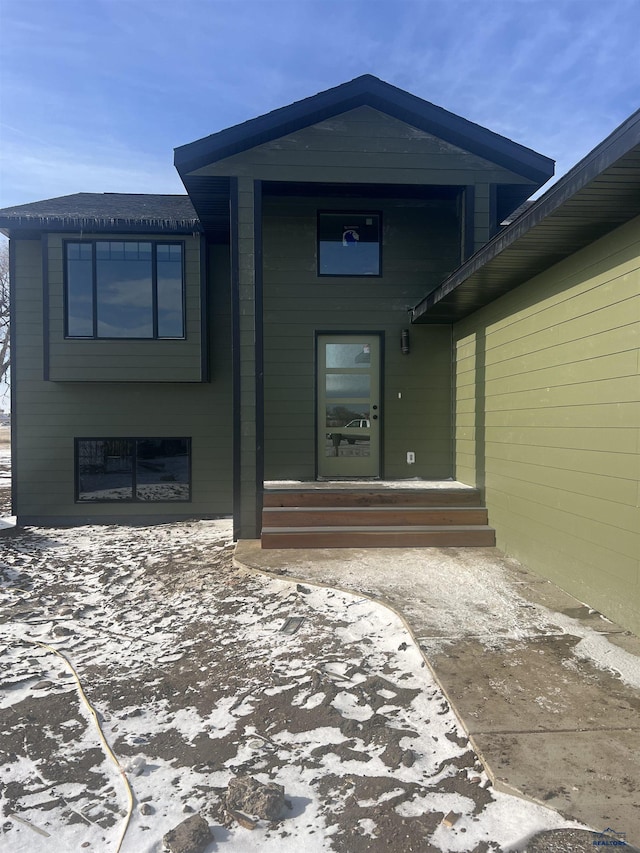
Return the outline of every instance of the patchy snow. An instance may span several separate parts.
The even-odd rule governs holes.
[[[9,444],[0,444],[0,488],[11,488],[11,475],[10,471],[11,461],[11,450]]]
[[[330,481],[269,480],[265,482],[265,489],[285,489],[289,490],[304,489],[323,490],[347,487],[352,490],[391,489],[423,489],[427,487],[431,489],[452,489],[471,490],[473,487],[455,480],[426,480],[419,478],[409,478],[396,480],[348,480]]]
[[[95,721],[80,697],[69,665],[52,651],[57,649],[75,670],[134,794],[135,804],[121,850],[131,853],[160,853],[162,836],[194,811],[206,816],[219,848],[235,853],[361,850],[366,838],[371,850],[408,851],[429,843],[441,850],[470,851],[483,842],[508,849],[539,830],[573,825],[551,810],[493,791],[459,724],[399,617],[363,596],[259,577],[231,567],[229,525],[226,521],[176,523],[151,527],[96,527],[22,531],[1,539],[0,592],[0,775],[5,785],[0,800],[3,818],[0,842],[14,853],[30,853],[37,849],[65,853],[88,843],[93,850],[114,851],[127,821],[127,783],[101,743]],[[284,785],[288,806],[280,823],[262,822],[251,832],[226,817],[222,799],[231,777],[247,774]],[[447,811],[460,813],[461,819],[451,829],[440,824]],[[280,630],[292,617],[303,620],[293,634]]]
[[[532,602],[520,591],[531,577],[525,573],[522,580],[514,582],[514,573],[523,569],[517,561],[484,553],[482,549],[432,549],[397,550],[382,558],[378,552],[353,549],[319,550],[314,561],[299,558],[289,573],[302,575],[318,582],[356,588],[372,596],[402,602],[402,610],[417,630],[418,639],[428,641],[430,648],[446,648],[449,641],[461,638],[474,638],[491,650],[506,645],[510,642],[540,636],[569,634],[581,639],[571,652],[577,659],[584,658],[603,671],[612,672],[629,686],[640,688],[640,658],[610,641],[605,632],[599,633],[579,620]],[[384,585],[391,575],[380,571],[381,560],[393,560],[393,591]],[[451,607],[452,577],[455,578],[455,607]],[[425,625],[428,633],[420,634],[420,623]]]

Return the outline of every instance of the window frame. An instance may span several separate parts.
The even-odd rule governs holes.
[[[89,239],[63,239],[63,286],[64,338],[68,340],[83,340],[118,341],[137,340],[142,341],[161,340],[165,341],[176,340],[186,340],[186,292],[185,255],[186,245],[184,240],[156,240],[143,237],[115,239],[115,235],[107,235],[103,237],[93,237]],[[98,334],[97,263],[96,243],[147,243],[151,244],[152,312],[153,334],[149,336],[103,336]],[[158,331],[158,271],[157,246],[181,246],[181,297],[182,319],[182,336],[159,336]],[[91,263],[92,267],[92,319],[93,335],[73,335],[69,333],[69,308],[68,245],[90,245],[92,249]]]
[[[192,491],[193,487],[192,478],[193,469],[192,460],[192,438],[188,436],[82,436],[74,437],[74,503],[84,506],[98,504],[102,505],[161,504],[175,504],[184,505],[192,503],[193,498]],[[131,481],[132,497],[128,499],[80,499],[80,479],[79,448],[80,442],[95,442],[104,441],[127,441],[132,443],[132,452]],[[137,442],[152,441],[172,441],[186,441],[188,462],[188,497],[184,499],[144,500],[137,497]]]
[[[383,274],[383,215],[381,210],[361,209],[348,209],[317,209],[316,234],[317,274],[318,278],[355,278],[370,279],[381,278]],[[378,273],[322,272],[321,267],[321,220],[324,215],[339,216],[375,217],[377,221],[378,239],[377,243],[378,249]]]

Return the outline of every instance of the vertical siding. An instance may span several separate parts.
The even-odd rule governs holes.
[[[400,350],[400,331],[409,326],[407,309],[457,265],[459,254],[459,227],[456,201],[357,200],[273,198],[264,200],[264,229],[265,475],[267,479],[313,479],[315,475],[315,332],[383,332],[383,474],[390,478],[422,477],[441,478],[451,477],[451,328],[415,327],[411,329],[411,353],[403,356]],[[316,269],[317,210],[342,208],[382,211],[383,222],[383,274],[380,278],[318,277]],[[416,455],[416,464],[408,466],[405,454],[411,449]]]
[[[213,247],[210,252],[210,301],[211,346],[210,383],[135,382],[56,382],[43,380],[43,300],[42,249],[39,241],[14,240],[16,268],[15,295],[15,346],[16,352],[14,434],[18,485],[15,512],[23,524],[32,520],[77,522],[87,519],[174,516],[222,515],[231,513],[231,395],[229,265],[228,247]],[[142,503],[120,504],[74,504],[74,437],[135,436],[143,437],[182,436],[192,438],[192,501],[187,504]]]
[[[640,633],[640,407],[640,222],[639,218],[563,262],[454,327],[456,354],[456,458],[458,479],[485,487],[491,522],[497,529],[498,545],[621,624]]]

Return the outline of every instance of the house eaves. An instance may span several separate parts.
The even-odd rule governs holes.
[[[640,214],[640,110],[627,120],[533,204],[421,301],[412,311],[412,323],[453,323],[474,312]]]
[[[359,107],[368,106],[522,176],[533,183],[519,190],[529,194],[542,185],[554,174],[554,162],[532,150],[370,75],[363,75],[351,81],[175,149],[174,163],[205,227],[213,233],[225,231],[221,211],[228,212],[228,188],[225,196],[224,178],[200,176],[192,173],[210,164],[280,138]],[[520,203],[522,198],[518,197],[513,206]]]
[[[268,142],[361,106],[370,106],[417,128],[523,176],[541,186],[553,175],[554,162],[534,151],[379,79],[372,75],[363,75],[351,81],[175,149],[174,163],[182,176],[219,160]]]
[[[119,193],[78,193],[0,210],[0,231],[6,235],[17,232],[32,232],[47,231],[99,233],[158,233],[189,234],[202,232],[202,226],[188,195],[123,194]]]

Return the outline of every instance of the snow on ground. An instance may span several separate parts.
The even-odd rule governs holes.
[[[412,489],[422,490],[428,485],[428,489],[449,489],[472,490],[470,486],[454,480],[425,480],[421,478],[409,478],[397,480],[339,480],[339,487],[365,491],[378,488],[403,490]],[[298,489],[303,485],[305,489],[328,490],[336,489],[336,481],[269,480],[265,484],[266,489]]]
[[[389,588],[390,573],[380,571],[380,555],[354,549],[319,549],[315,562],[298,558],[290,573],[312,578],[318,582],[358,588],[370,595],[395,602],[418,632],[418,639],[428,641],[429,648],[446,649],[450,641],[463,637],[476,639],[490,651],[512,642],[538,636],[568,634],[581,638],[571,651],[576,659],[586,659],[601,670],[614,673],[628,686],[640,688],[640,658],[609,641],[606,631],[607,620],[601,615],[602,633],[595,632],[590,624],[530,601],[523,590],[533,577],[514,559],[477,549],[432,549],[396,550],[388,559],[393,561],[393,589]],[[455,578],[455,607],[451,607],[452,578]],[[421,622],[429,632],[420,635]]]
[[[133,853],[160,853],[162,836],[190,814],[200,812],[210,824],[216,843],[210,848],[231,853],[321,851],[476,851],[514,849],[538,830],[572,825],[548,809],[493,791],[456,718],[398,616],[366,598],[254,575],[231,567],[230,529],[226,522],[185,522],[151,527],[95,527],[18,531],[0,538],[0,850],[66,853],[71,850],[115,851],[126,825],[128,779],[135,802],[121,850]],[[282,820],[248,831],[226,816],[223,798],[230,778],[245,774],[284,785],[287,803]],[[83,703],[69,664],[73,667],[120,766],[110,760],[89,707]],[[441,823],[449,811],[460,815],[452,828]],[[283,631],[291,618],[303,620],[293,634]]]
[[[11,450],[9,444],[4,444],[0,443],[0,488],[11,488],[11,473],[10,469],[11,463]],[[0,442],[2,437],[0,434]]]

